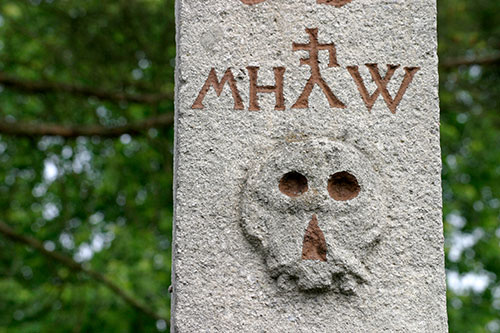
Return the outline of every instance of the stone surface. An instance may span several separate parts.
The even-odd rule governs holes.
[[[178,37],[175,174],[175,206],[172,325],[176,332],[447,332],[441,205],[438,88],[436,44],[436,0],[215,0],[209,1],[177,0]]]
[[[388,197],[385,187],[369,159],[347,143],[329,138],[319,139],[304,140],[279,143],[260,165],[249,171],[245,186],[242,192],[241,210],[242,226],[247,237],[261,251],[271,276],[281,281],[295,282],[301,291],[318,291],[332,289],[348,294],[356,293],[352,287],[360,283],[368,283],[371,279],[365,263],[370,261],[369,256],[375,254],[374,248],[380,240],[381,229],[387,226],[380,223],[386,214],[384,202]],[[311,219],[316,219],[321,230],[325,235],[327,246],[327,261],[302,260],[306,227]],[[334,200],[328,191],[328,182],[332,175],[345,170],[356,175],[356,179],[363,189],[359,196],[350,200]],[[309,190],[297,197],[284,195],[276,185],[281,176],[291,170],[299,173],[307,177]],[[279,286],[286,289],[291,289],[291,286]]]

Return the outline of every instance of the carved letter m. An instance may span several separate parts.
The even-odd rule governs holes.
[[[228,83],[234,100],[234,109],[239,110],[243,110],[244,106],[239,92],[236,85],[236,82],[230,68],[227,69],[224,75],[219,83],[216,72],[214,68],[212,68],[205,83],[201,89],[198,96],[192,106],[192,109],[204,109],[203,101],[210,88],[213,87],[217,95],[220,96],[223,90],[223,88],[226,82]]]

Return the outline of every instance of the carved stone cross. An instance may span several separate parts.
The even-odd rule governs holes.
[[[172,328],[174,332],[390,332],[447,333],[446,302],[441,211],[438,79],[437,73],[436,0],[177,0],[176,138],[175,155]]]

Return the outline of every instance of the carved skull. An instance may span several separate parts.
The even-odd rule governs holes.
[[[334,290],[347,294],[355,294],[358,284],[369,282],[369,270],[364,259],[379,240],[380,230],[379,222],[383,205],[380,201],[382,188],[377,174],[366,157],[359,150],[344,143],[327,139],[316,139],[309,141],[287,142],[277,147],[258,165],[251,170],[242,193],[242,206],[241,210],[242,226],[247,237],[263,255],[270,274],[282,288],[289,290],[296,287],[303,291],[322,290]]]

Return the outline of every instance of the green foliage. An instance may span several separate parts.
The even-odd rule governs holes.
[[[145,136],[133,137],[124,134],[119,139],[79,138],[72,140],[50,137],[21,139],[2,136],[0,140],[0,220],[14,227],[18,232],[43,240],[46,248],[66,254],[104,274],[129,293],[164,317],[169,317],[170,253],[172,217],[172,158],[173,134],[171,129],[151,129]],[[55,82],[137,94],[172,92],[175,51],[175,29],[172,1],[35,1],[3,0],[0,4],[0,71],[28,80]],[[161,323],[135,310],[107,288],[82,273],[78,273],[22,245],[15,244],[0,235],[0,327],[8,328],[8,332],[151,332],[163,327]],[[0,94],[0,117],[8,121],[45,122],[65,124],[96,124],[114,126],[174,111],[171,99],[152,106],[122,102],[104,102],[98,99],[62,93],[28,94],[4,87]]]
[[[500,70],[498,59],[495,65],[484,65],[460,66],[442,69],[440,73],[441,125],[443,164],[443,190],[448,279],[448,313],[451,332],[500,332],[500,156],[500,107],[498,97],[500,93]],[[500,2],[492,0],[439,0],[439,52],[441,60],[459,57],[471,59],[500,54]]]
[[[141,136],[122,135],[118,138],[93,137],[70,139],[49,136],[22,138],[0,135],[0,221],[12,226],[18,233],[41,240],[47,250],[64,254],[105,275],[123,290],[164,318],[169,318],[172,217],[172,166],[173,132],[171,128],[151,129]],[[444,215],[449,282],[448,305],[450,332],[500,332],[500,151],[499,118],[500,75],[498,63],[446,66],[447,59],[497,56],[500,51],[500,2],[496,0],[439,0],[439,26],[441,70],[441,90]],[[0,72],[23,80],[66,85],[137,95],[172,93],[175,51],[174,0],[1,0],[0,5]],[[168,331],[165,323],[139,311],[110,289],[90,276],[48,258],[38,251],[0,236],[0,332],[143,332]],[[137,103],[104,99],[52,89],[40,93],[29,87],[21,88],[0,85],[0,119],[15,126],[19,122],[117,126],[173,112],[173,100],[165,99],[157,103]],[[473,288],[466,286],[469,280],[476,281]]]

